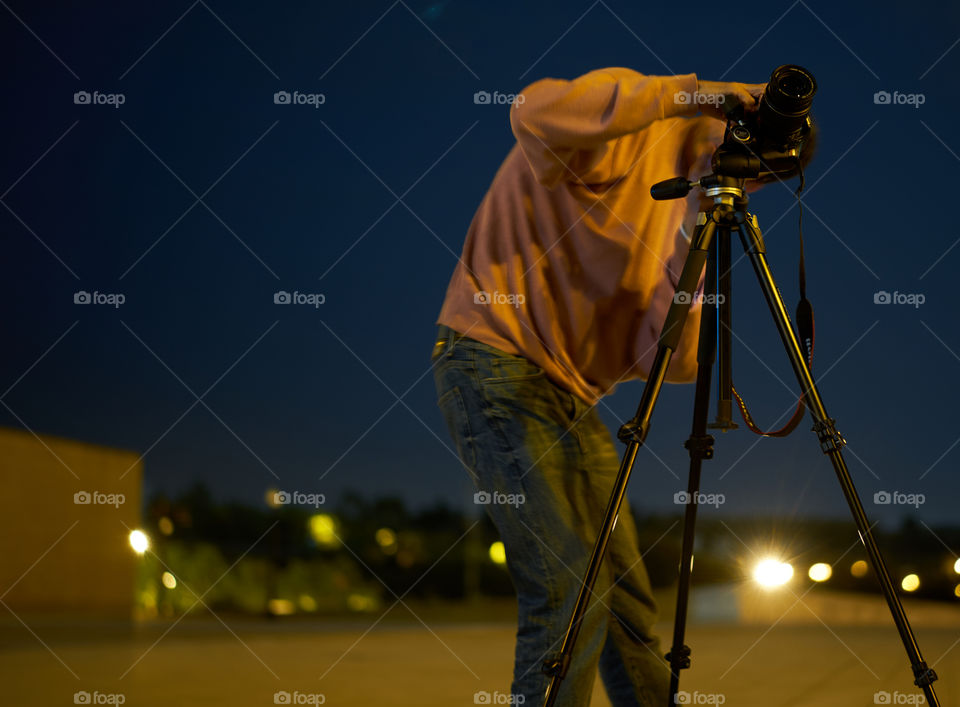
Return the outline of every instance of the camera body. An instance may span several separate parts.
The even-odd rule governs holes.
[[[759,103],[757,111],[749,114],[741,103],[726,113],[728,120],[723,143],[713,156],[712,165],[716,173],[743,178],[756,178],[763,174],[774,175],[782,179],[794,176],[799,170],[800,152],[812,132],[813,125],[810,113],[813,97],[817,89],[816,81],[810,72],[798,65],[783,65],[774,70]]]

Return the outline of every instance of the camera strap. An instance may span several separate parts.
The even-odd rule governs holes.
[[[799,286],[800,298],[796,312],[796,319],[800,342],[807,359],[808,366],[812,369],[812,364],[815,336],[814,315],[812,305],[806,296],[806,277],[803,236],[802,231],[803,206],[800,196],[804,187],[804,178],[801,164],[800,169],[800,184],[796,192],[799,209],[799,221],[798,225],[800,245],[799,272]],[[798,401],[797,407],[793,415],[786,425],[778,430],[766,433],[757,426],[749,412],[744,401],[735,388],[731,386],[732,392],[747,428],[756,434],[769,437],[785,437],[794,430],[803,418],[805,408],[802,396]]]

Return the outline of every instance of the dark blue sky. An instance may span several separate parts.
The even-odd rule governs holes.
[[[960,146],[957,134],[960,7],[946,3],[871,3],[858,10],[833,2],[768,3],[725,14],[717,3],[533,2],[261,3],[184,2],[149,5],[9,2],[0,12],[6,61],[0,178],[4,251],[0,287],[4,305],[0,423],[142,452],[148,492],[174,492],[202,479],[222,498],[259,502],[268,486],[324,493],[332,503],[348,487],[373,495],[397,493],[416,506],[441,499],[474,512],[468,478],[452,455],[428,370],[436,313],[475,209],[512,141],[506,107],[473,103],[476,90],[511,93],[544,76],[570,78],[602,66],[628,66],[649,74],[696,73],[703,79],[762,82],[779,63],[804,64],[820,82],[814,108],[822,129],[820,153],[809,171],[805,229],[811,297],[817,312],[816,371],[827,407],[848,440],[848,460],[871,516],[892,521],[909,512],[930,525],[955,519],[960,452],[954,402],[960,389],[960,342],[954,297],[960,233],[948,213]],[[843,515],[846,506],[807,421],[787,440],[760,440],[744,430],[723,437],[705,475],[705,489],[727,495],[721,513],[768,512],[791,515]],[[747,262],[735,270],[735,380],[763,426],[793,408],[795,382]],[[668,387],[631,483],[629,498],[642,509],[671,511],[673,493],[685,483],[692,386]],[[789,191],[775,184],[753,197],[775,274],[791,309],[796,305],[797,217]],[[624,384],[601,408],[612,427],[633,413],[642,384]],[[926,494],[920,510],[871,503],[879,490]],[[274,305],[279,290],[324,294],[320,307]],[[121,307],[73,304],[75,291],[123,294]],[[275,104],[276,91],[323,94],[322,106]],[[874,304],[879,290],[924,295],[920,306]],[[924,96],[922,106],[874,103],[880,90]],[[123,95],[122,106],[74,103],[77,92]]]

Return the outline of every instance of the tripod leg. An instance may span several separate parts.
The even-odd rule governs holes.
[[[719,331],[714,333],[717,343],[718,393],[716,419],[708,426],[725,432],[737,429],[738,425],[732,419],[732,374],[731,361],[732,339],[732,300],[731,253],[732,245],[728,236],[717,241],[717,265],[718,271],[716,288]]]
[[[713,437],[707,434],[707,422],[710,404],[711,376],[717,350],[717,306],[715,298],[711,303],[705,304],[701,316],[697,359],[698,363],[693,419],[691,435],[685,443],[690,455],[690,460],[682,545],[672,646],[666,657],[670,664],[671,674],[668,705],[676,705],[680,670],[690,668],[690,649],[684,642],[692,570],[695,527],[702,461],[713,457]],[[719,238],[714,239],[707,264],[705,293],[715,293],[717,289],[717,251],[726,245],[728,251],[729,230],[721,226]]]
[[[740,228],[741,240],[754,269],[793,368],[801,387],[804,402],[814,421],[813,429],[817,434],[822,450],[830,459],[858,529],[860,537],[876,574],[893,619],[909,658],[917,686],[922,689],[930,707],[938,707],[939,703],[932,685],[938,676],[924,661],[903,608],[872,533],[871,528],[841,452],[846,440],[837,432],[833,419],[829,418],[819,394],[766,259],[764,244],[755,217],[749,215]]]
[[[544,707],[551,707],[555,703],[560,685],[567,672],[583,618],[587,609],[611,533],[614,527],[636,457],[649,429],[649,422],[673,353],[677,348],[682,331],[717,225],[711,218],[703,225],[698,225],[676,289],[676,293],[685,293],[684,297],[675,297],[668,312],[660,337],[656,354],[635,417],[621,428],[618,437],[627,444],[591,557],[558,655],[553,656],[544,662],[543,672],[552,677],[545,694]]]

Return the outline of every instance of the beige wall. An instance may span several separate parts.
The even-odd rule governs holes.
[[[133,602],[134,575],[138,558],[128,543],[129,530],[140,526],[142,464],[135,453],[47,436],[36,437],[25,431],[0,427],[0,597],[12,610],[93,612],[130,615]],[[76,503],[75,494],[86,492],[91,503]]]

